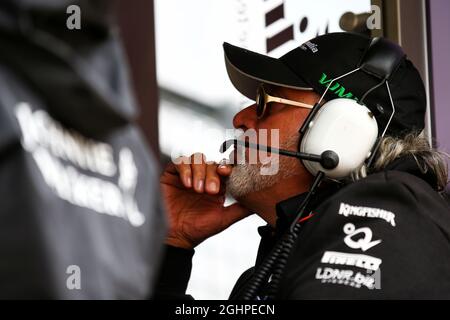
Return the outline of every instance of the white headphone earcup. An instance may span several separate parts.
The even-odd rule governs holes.
[[[344,98],[338,98],[328,102],[321,107],[315,117],[310,123],[305,135],[301,137],[300,148],[301,152],[316,154],[320,154],[327,150],[334,151],[339,157],[339,163],[337,167],[331,170],[326,170],[318,162],[303,161],[306,168],[314,175],[320,170],[324,172],[328,178],[339,179],[347,177],[354,171],[360,167],[368,157],[372,148],[376,141],[378,133],[378,127],[375,118],[369,109],[353,100]]]

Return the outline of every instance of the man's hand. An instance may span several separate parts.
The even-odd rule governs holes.
[[[225,192],[224,179],[232,172],[232,167],[227,165],[220,165],[210,162],[206,162],[203,154],[196,153],[190,157],[182,157],[176,160],[176,164],[171,163],[167,166],[160,179],[162,193],[169,219],[169,231],[166,243],[170,245],[187,249],[193,248],[208,238],[222,231],[234,223],[246,217],[250,214],[248,210],[237,203],[227,207],[223,206],[225,199]]]

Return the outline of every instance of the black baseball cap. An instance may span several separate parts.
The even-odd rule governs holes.
[[[224,47],[226,66],[230,80],[237,90],[250,99],[255,100],[257,88],[261,83],[303,90],[313,90],[322,95],[331,80],[358,68],[373,39],[360,34],[339,32],[319,36],[306,42],[277,59],[225,43]],[[424,85],[419,73],[410,60],[405,56],[391,74],[388,80],[396,112],[386,133],[393,136],[399,136],[412,131],[421,131],[424,127],[424,123],[426,108],[426,95]],[[368,90],[374,87],[381,82],[379,77],[370,72],[360,70],[334,82],[325,96],[328,101],[337,98],[347,98],[360,100]],[[392,113],[392,109],[386,85],[381,85],[369,93],[364,99],[364,103],[376,117],[380,131],[384,129]],[[398,45],[391,44],[401,50]]]

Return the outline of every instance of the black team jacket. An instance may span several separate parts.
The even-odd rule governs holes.
[[[406,156],[395,161],[385,170],[344,186],[328,188],[319,192],[312,210],[313,215],[302,227],[285,269],[276,298],[281,299],[450,299],[450,209],[446,198],[434,190],[436,179],[430,172],[422,173],[413,158]],[[191,261],[194,251],[168,247],[156,292],[159,299],[176,299],[193,298],[185,293],[191,270]],[[275,229],[268,226],[260,227],[259,232],[262,237],[256,261],[255,267],[248,270],[240,277],[230,295],[231,299],[240,298],[239,294],[280,236],[285,232],[305,194],[301,194],[277,204],[277,225]],[[264,299],[264,292],[260,292],[259,298]]]

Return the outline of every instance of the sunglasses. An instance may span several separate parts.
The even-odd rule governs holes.
[[[264,117],[267,108],[267,104],[273,102],[304,108],[312,109],[315,106],[308,104],[304,103],[290,100],[282,98],[269,95],[265,90],[263,85],[261,85],[257,88],[256,99],[256,110],[257,118],[260,119]]]

